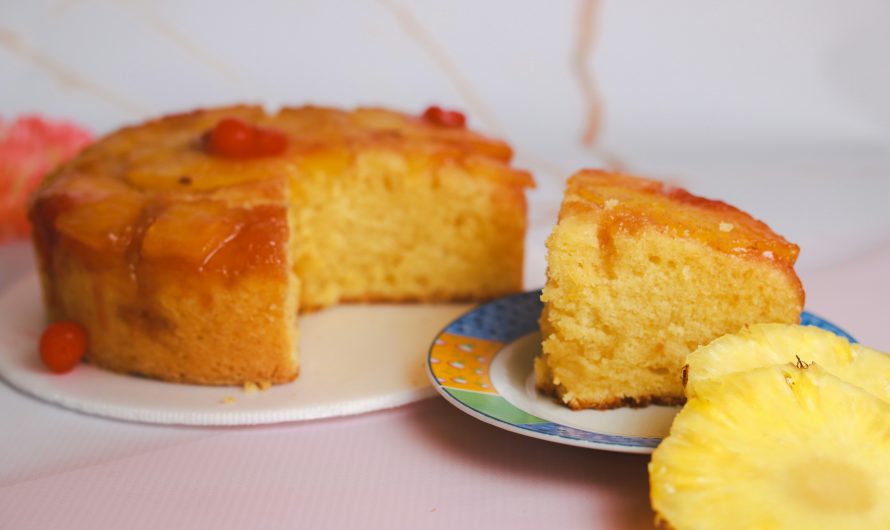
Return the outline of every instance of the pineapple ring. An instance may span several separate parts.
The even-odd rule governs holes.
[[[890,528],[890,404],[814,365],[804,368],[788,364],[763,368],[698,382],[701,387],[675,419],[669,436],[656,448],[649,466],[652,505],[662,526],[677,529],[860,529]]]
[[[692,397],[700,393],[700,382],[730,374],[761,367],[789,363],[797,363],[804,365],[815,363],[828,372],[851,384],[858,386],[890,404],[890,355],[848,341],[830,332],[816,327],[781,324],[758,324],[744,327],[740,332],[723,336],[696,350],[687,356],[684,374],[686,397]]]

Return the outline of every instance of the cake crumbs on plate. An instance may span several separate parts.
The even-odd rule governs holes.
[[[241,388],[244,393],[253,393],[259,391],[265,391],[271,388],[271,382],[267,381],[256,382],[252,381],[246,381]]]
[[[237,400],[233,397],[231,396],[227,396],[220,401],[221,404],[226,405],[230,405],[235,404]]]

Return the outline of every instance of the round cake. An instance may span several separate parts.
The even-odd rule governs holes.
[[[529,173],[510,167],[510,146],[466,130],[461,115],[441,111],[415,116],[370,107],[347,111],[317,107],[285,108],[271,114],[256,106],[235,106],[168,116],[106,135],[45,179],[32,201],[29,213],[49,320],[73,320],[85,328],[89,337],[88,360],[102,368],[172,381],[224,385],[291,382],[298,374],[296,316],[299,311],[355,301],[448,301],[486,299],[521,289],[526,209],[524,190],[534,184]]]

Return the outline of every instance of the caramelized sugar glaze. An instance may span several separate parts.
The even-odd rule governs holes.
[[[799,247],[773,231],[763,222],[725,202],[696,196],[682,188],[671,186],[659,181],[644,179],[619,173],[596,170],[584,170],[572,176],[568,185],[569,197],[560,217],[592,208],[598,209],[602,216],[599,227],[599,243],[606,256],[610,255],[612,233],[620,232],[634,234],[644,227],[652,226],[669,235],[697,240],[720,252],[750,259],[768,260],[793,275],[793,267],[799,254]],[[678,204],[692,208],[677,208]]]

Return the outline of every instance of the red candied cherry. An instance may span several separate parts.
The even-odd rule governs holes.
[[[68,321],[59,321],[48,326],[41,335],[39,345],[40,356],[43,362],[52,373],[61,374],[71,371],[82,359],[86,351],[87,339],[84,329],[76,323]]]
[[[213,154],[226,157],[248,157],[253,149],[253,132],[252,127],[241,120],[236,118],[224,118],[210,131],[206,138],[206,148]]]
[[[274,156],[282,154],[285,150],[287,146],[287,138],[281,133],[277,131],[269,129],[256,129],[255,146],[255,151],[258,156]]]
[[[205,147],[211,154],[228,158],[245,158],[280,155],[285,151],[287,144],[286,138],[282,133],[269,129],[263,129],[249,124],[237,118],[229,117],[222,120],[211,130],[207,134],[205,138]]]
[[[452,110],[446,110],[438,106],[429,106],[424,112],[422,116],[427,121],[434,124],[449,127],[464,127],[466,124],[466,118],[464,114],[458,111]]]

